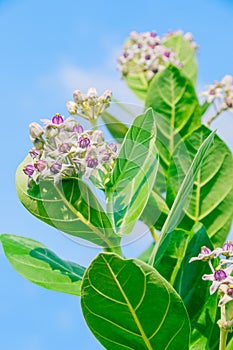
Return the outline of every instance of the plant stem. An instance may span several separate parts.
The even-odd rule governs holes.
[[[219,350],[226,350],[226,344],[227,340],[228,330],[224,328],[224,324],[226,324],[226,317],[225,306],[224,304],[221,308],[221,319],[219,324],[220,328],[220,337]]]
[[[113,247],[105,247],[104,250],[106,252],[111,252],[115,253],[120,256],[123,257],[123,254],[120,246],[117,246]]]
[[[156,229],[152,226],[149,228],[155,243],[157,243],[159,237],[158,236]]]
[[[93,130],[97,130],[98,129],[97,126],[97,119],[91,119],[92,128]]]
[[[227,110],[227,108],[222,108],[224,109],[221,109],[218,111],[211,117],[207,120],[207,126],[209,127],[211,124],[222,112]]]

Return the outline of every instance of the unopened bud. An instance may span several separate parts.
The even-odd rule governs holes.
[[[76,103],[72,101],[68,101],[66,104],[66,106],[68,110],[68,111],[71,115],[75,115],[77,111],[77,107],[78,107]]]
[[[38,123],[34,122],[29,125],[30,134],[31,138],[35,139],[37,138],[41,138],[42,134],[43,136],[44,131],[43,129]]]

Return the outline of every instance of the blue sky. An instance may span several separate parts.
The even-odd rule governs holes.
[[[120,100],[129,103],[136,102],[135,97],[128,90],[115,68],[116,62],[115,58],[129,32],[133,30],[140,31],[156,29],[160,35],[171,29],[181,29],[192,32],[200,48],[198,56],[199,64],[199,79],[198,86],[203,86],[227,74],[233,74],[233,6],[232,1],[212,0],[197,0],[193,2],[180,0],[172,1],[116,1],[53,1],[8,0],[0,2],[0,75],[1,137],[0,142],[2,162],[2,170],[0,187],[1,201],[1,232],[16,234],[31,237],[44,243],[62,257],[79,262],[85,266],[97,254],[97,250],[76,244],[57,231],[36,220],[20,204],[15,192],[14,176],[16,167],[22,160],[31,146],[28,134],[28,123],[44,118],[50,118],[56,111],[67,115],[65,104],[71,97],[74,89],[86,89],[91,86],[96,86],[100,92],[108,88],[113,90],[114,96]],[[91,334],[83,321],[78,298],[49,291],[31,284],[16,274],[3,255],[0,247],[0,266],[1,276],[0,303],[1,347],[6,350],[49,350],[103,349]],[[224,139],[233,149],[233,116],[227,113],[215,125]],[[145,239],[134,246],[138,252],[147,244]],[[128,255],[132,251],[128,247]]]

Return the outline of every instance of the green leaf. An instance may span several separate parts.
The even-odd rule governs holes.
[[[204,228],[201,224],[197,224],[190,232],[181,229],[177,229],[167,235],[164,241],[164,245],[167,247],[165,253],[163,253],[162,258],[157,266],[158,271],[175,289],[181,297],[187,309],[191,323],[193,338],[193,343],[206,344],[208,339],[207,334],[209,335],[211,329],[210,324],[213,329],[217,306],[216,303],[216,299],[214,303],[208,299],[214,298],[209,293],[209,284],[202,280],[202,275],[210,273],[209,265],[205,262],[199,261],[189,262],[191,258],[199,254],[202,246],[206,246],[212,250],[214,249]],[[198,339],[197,334],[200,334],[200,330],[199,323],[204,323],[210,314],[212,321],[208,325],[208,331],[205,330],[202,335],[203,339]]]
[[[114,254],[102,253],[94,260],[86,271],[82,285],[82,290],[81,303],[84,316],[88,325],[93,333],[105,348],[111,350],[129,349],[152,350],[173,350],[177,349],[184,350],[188,350],[189,338],[189,322],[186,310],[180,297],[165,279],[154,269],[150,266],[138,260],[134,259],[125,260]]]
[[[115,117],[106,111],[102,113],[101,116],[105,124],[105,125],[111,134],[115,139],[116,141],[120,142],[124,139],[126,132],[127,134],[128,129],[126,126]]]
[[[157,171],[158,161],[158,154],[155,146],[156,132],[156,119],[152,109],[148,109],[144,114],[137,117],[128,131],[123,142],[110,179],[106,186],[106,193],[108,209],[110,211],[117,233],[126,234],[131,232],[137,220],[140,216],[147,202],[153,187]]]
[[[28,238],[12,235],[2,234],[0,237],[4,250],[6,256],[14,269],[26,279],[38,285],[48,289],[69,294],[80,295],[80,287],[85,268],[77,264],[63,260],[50,250],[40,243],[34,240]]]
[[[155,268],[160,261],[163,255],[167,248],[167,244],[165,240],[166,236],[176,228],[180,222],[184,207],[186,206],[194,184],[197,174],[200,169],[209,149],[213,142],[215,134],[214,130],[204,141],[201,145],[196,154],[189,168],[187,169],[186,174],[180,186],[167,218],[162,228],[158,243],[157,243],[151,256],[150,262]],[[158,250],[159,254],[157,256]]]
[[[170,159],[174,151],[176,146],[185,135],[199,126],[201,122],[199,104],[193,85],[180,71],[177,67],[170,65],[165,69],[156,75],[151,82],[146,101],[146,107],[152,107],[157,113],[157,127],[158,131],[156,144],[159,152],[161,164],[165,172],[166,172],[170,163]]]
[[[182,62],[183,67],[181,70],[184,75],[191,80],[194,85],[196,84],[197,76],[197,61],[195,56],[195,50],[190,43],[181,36],[177,35],[178,36],[174,36],[168,37],[164,43],[164,46],[166,46],[173,49],[175,53],[177,58]]]
[[[180,225],[180,227],[191,228],[195,222],[201,222],[205,227],[213,243],[217,246],[222,245],[226,238],[229,231],[233,215],[233,160],[231,152],[223,141],[216,135],[214,140],[214,144],[202,164],[195,181],[189,205],[185,212],[186,215]],[[173,202],[182,181],[198,149],[202,143],[212,132],[207,127],[201,126],[185,139],[184,145],[189,153],[182,153],[183,145],[177,147],[174,153],[173,158],[169,172],[168,192],[167,201],[170,206]]]
[[[221,317],[216,317],[216,312],[218,311],[217,300],[218,297],[216,292],[214,295],[211,295],[203,306],[201,312],[201,314],[198,319],[193,326],[190,339],[190,350],[201,350],[205,349],[211,350],[215,350],[219,349],[219,327],[216,322]]]
[[[152,190],[152,191],[146,206],[140,218],[149,228],[153,226],[160,231],[166,219],[169,212],[169,208],[166,203],[165,199],[154,190]],[[156,179],[155,183],[158,180]]]
[[[130,89],[134,92],[136,96],[144,102],[146,99],[147,94],[149,86],[148,81],[144,72],[137,72],[135,71],[134,73],[132,72],[128,74],[124,77]]]
[[[98,201],[86,183],[76,178],[69,178],[61,180],[58,185],[54,185],[53,180],[41,180],[39,185],[33,183],[31,188],[28,187],[27,177],[23,172],[23,167],[31,160],[26,158],[24,162],[18,167],[16,175],[16,187],[19,198],[28,211],[39,219],[60,230],[73,236],[87,240],[101,246],[119,246],[119,239],[114,232],[109,219]]]

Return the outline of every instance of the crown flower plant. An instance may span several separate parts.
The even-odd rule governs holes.
[[[233,350],[233,244],[229,237],[233,215],[233,160],[231,151],[215,130],[211,130],[212,122],[224,112],[232,112],[233,94],[233,78],[229,75],[209,86],[198,96],[196,91],[197,69],[196,55],[198,47],[191,33],[176,30],[160,36],[154,31],[140,33],[132,31],[117,59],[121,75],[130,89],[144,104],[143,113],[136,115],[119,102],[118,116],[112,114],[113,99],[111,90],[105,90],[101,96],[94,87],[89,88],[87,94],[75,89],[72,100],[66,103],[68,117],[57,112],[51,118],[29,124],[29,131],[32,147],[16,171],[16,189],[20,201],[35,218],[60,231],[81,244],[90,245],[101,250],[88,266],[62,259],[40,242],[24,237],[7,234],[0,235],[5,255],[15,270],[28,280],[47,289],[77,296],[80,300],[83,314],[88,327],[104,349],[163,350]],[[127,244],[132,245],[144,235],[148,242],[148,248],[138,256],[128,257]],[[127,126],[121,119],[121,110],[130,113],[131,123]],[[206,112],[211,116],[205,124]],[[76,244],[78,258],[79,248]]]

